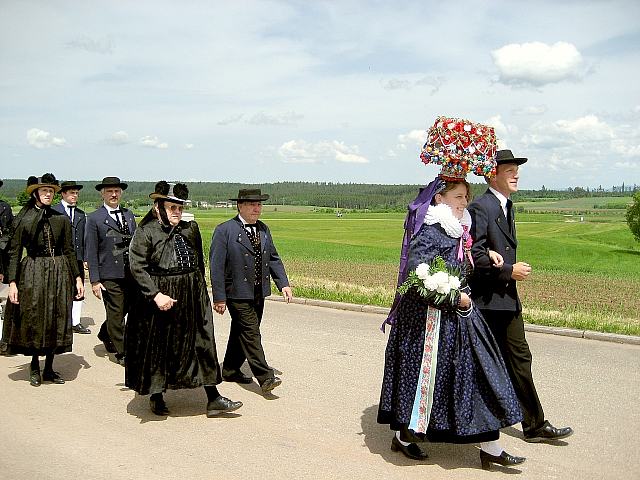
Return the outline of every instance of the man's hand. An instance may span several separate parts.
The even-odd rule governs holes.
[[[226,302],[224,301],[220,301],[218,302],[214,302],[213,307],[217,314],[223,315],[225,313],[226,309]]]
[[[504,261],[502,255],[492,250],[489,250],[488,252],[491,262],[495,268],[500,268],[504,265]]]
[[[287,286],[288,287],[283,287],[281,292],[283,297],[286,302],[286,303],[290,303],[293,297],[292,289],[291,288]]]
[[[513,280],[520,281],[527,279],[530,274],[532,270],[530,265],[524,262],[518,262],[513,265],[513,269],[511,277]]]
[[[177,301],[169,296],[159,292],[154,296],[154,301],[159,309],[162,311],[167,311],[172,308]]]
[[[75,297],[77,299],[81,299],[84,295],[84,285],[82,280],[81,277],[77,277],[76,280],[76,287],[77,293]]]
[[[9,290],[8,297],[9,301],[14,304],[19,304],[18,297],[18,291],[17,286],[15,282],[11,282],[9,286]]]
[[[1,272],[0,275],[0,282],[1,284],[4,278],[4,276]]]
[[[92,282],[92,291],[95,297],[96,297],[101,300],[102,300],[102,291],[106,291],[106,289],[102,284],[101,282]]]

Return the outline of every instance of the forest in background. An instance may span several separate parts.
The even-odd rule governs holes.
[[[190,199],[194,202],[205,202],[213,204],[236,196],[240,188],[261,188],[263,193],[268,193],[270,197],[266,204],[283,205],[312,206],[330,208],[363,209],[382,211],[404,211],[408,203],[414,199],[421,185],[400,185],[312,182],[286,182],[255,184],[211,182],[189,182]],[[553,199],[596,197],[629,196],[640,189],[638,185],[623,185],[593,188],[572,187],[561,190],[548,189],[544,187],[538,190],[521,190],[512,196],[514,201],[541,201]],[[122,201],[129,207],[137,208],[151,204],[148,194],[153,191],[155,182],[124,181],[129,185]],[[15,206],[25,201],[24,192],[26,181],[22,179],[5,179],[4,184],[0,191],[0,197]],[[100,204],[99,192],[94,188],[99,180],[78,180],[84,187],[81,193],[81,204]],[[474,196],[486,190],[486,183],[473,183],[472,187]],[[626,205],[620,205],[615,208],[625,208]]]

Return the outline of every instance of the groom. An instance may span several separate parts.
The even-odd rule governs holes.
[[[515,158],[510,150],[500,150],[496,155],[497,174],[488,180],[489,189],[473,201],[468,208],[472,218],[471,236],[474,240],[472,251],[475,268],[471,283],[472,299],[481,311],[499,346],[524,414],[522,425],[525,441],[538,442],[562,439],[571,435],[573,431],[570,427],[556,428],[546,420],[533,380],[531,369],[532,357],[525,335],[521,304],[517,290],[517,282],[526,280],[531,273],[531,265],[516,261],[517,241],[513,207],[509,196],[518,190],[519,166],[526,162],[527,158]],[[487,251],[492,250],[502,255],[505,263],[500,267],[493,267]]]

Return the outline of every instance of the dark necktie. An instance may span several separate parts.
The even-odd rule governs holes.
[[[125,219],[124,220],[123,210],[121,209],[116,209],[118,210],[114,210],[110,213],[113,213],[115,217],[117,226],[122,233],[127,235],[130,233],[128,225]],[[122,222],[120,219],[120,215],[122,215]]]
[[[512,206],[513,202],[509,199],[508,198],[506,204],[507,216],[507,220],[509,227],[510,232],[513,234],[514,232],[514,219]]]
[[[73,224],[74,216],[74,210],[76,207],[72,205],[69,205],[68,208],[69,212],[69,216],[72,224]]]

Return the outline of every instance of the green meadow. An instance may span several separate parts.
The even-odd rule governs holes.
[[[594,208],[594,204],[606,204],[607,198],[590,199],[586,202],[567,206],[552,202],[535,202],[515,204],[525,212],[517,215],[519,241],[518,258],[531,264],[534,272],[528,281],[519,283],[526,321],[532,323],[628,334],[640,335],[640,245],[633,238],[624,220],[624,210],[612,208]],[[347,212],[339,219],[334,213],[321,213],[305,207],[265,206],[262,218],[270,227],[280,254],[286,265],[296,296],[384,306],[389,307],[393,298],[403,229],[404,213],[387,213]],[[216,225],[234,215],[235,211],[230,209],[192,210],[201,228],[207,257],[212,232]],[[569,214],[562,209],[572,210],[579,213]],[[534,203],[535,211],[528,209]]]

